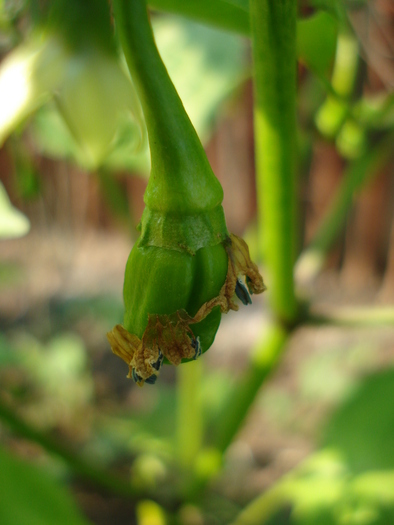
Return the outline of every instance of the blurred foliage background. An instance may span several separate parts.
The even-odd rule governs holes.
[[[140,388],[127,379],[124,365],[112,355],[104,334],[123,318],[122,291],[123,271],[143,208],[142,198],[149,172],[148,141],[139,102],[113,34],[114,24],[106,1],[96,2],[94,11],[74,11],[65,1],[0,0],[0,290],[0,523],[7,525],[70,523],[161,525],[210,525],[234,523],[387,525],[394,522],[394,188],[393,165],[394,114],[394,9],[391,0],[300,0],[297,28],[298,80],[297,100],[299,255],[295,270],[297,293],[311,300],[308,321],[294,329],[280,358],[238,423],[239,430],[229,447],[215,447],[214,429],[238,381],[243,380],[270,323],[270,312],[265,299],[223,319],[213,348],[197,363],[195,387],[188,400],[173,367],[164,367],[156,386]],[[247,0],[188,1],[153,0],[152,22],[159,50],[225,192],[224,204],[229,230],[247,237],[254,259],[258,259],[253,123],[252,69]],[[185,445],[181,419],[184,409],[195,413],[195,455],[187,457],[194,445]]]

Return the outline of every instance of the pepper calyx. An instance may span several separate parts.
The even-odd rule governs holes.
[[[193,255],[201,248],[208,246],[213,246],[224,242],[229,236],[226,226],[223,208],[220,204],[217,207],[194,213],[180,215],[176,213],[164,212],[161,210],[156,210],[146,207],[143,213],[139,226],[141,233],[138,243],[138,247],[151,246],[156,246],[181,251],[185,251]]]
[[[194,336],[192,329],[193,324],[199,323],[207,317],[215,307],[219,306],[222,313],[226,313],[230,310],[238,310],[238,306],[234,301],[234,295],[238,295],[236,291],[240,284],[239,276],[244,275],[246,279],[246,285],[250,294],[258,294],[264,292],[266,288],[256,264],[251,261],[248,247],[244,240],[232,234],[223,243],[228,255],[228,269],[226,279],[218,295],[212,299],[204,303],[193,317],[182,309],[170,314],[149,314],[146,328],[141,339],[130,333],[122,325],[116,325],[107,335],[113,352],[126,362],[129,367],[128,377],[133,378],[136,383],[141,386],[146,382],[153,385],[163,363],[164,356],[172,364],[176,366],[180,364],[183,359],[197,359],[202,353],[199,338]]]

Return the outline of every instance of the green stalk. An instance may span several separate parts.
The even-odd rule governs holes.
[[[327,252],[335,241],[345,222],[348,213],[353,203],[355,193],[361,189],[379,170],[384,165],[391,154],[394,136],[391,132],[380,143],[369,150],[361,157],[350,164],[347,169],[331,205],[311,243],[302,253],[296,265],[296,278],[300,285],[305,285],[313,281],[323,266]]]
[[[294,292],[293,279],[293,269],[296,253],[296,183],[295,179],[296,165],[296,14],[297,4],[296,0],[250,0],[250,7],[255,78],[255,144],[257,173],[257,197],[260,214],[258,219],[262,253],[266,268],[266,277],[273,311],[276,317],[286,323],[292,323],[297,315],[297,305]]]
[[[177,376],[178,380],[177,385],[177,454],[178,459],[185,472],[192,470],[197,456],[201,448],[203,439],[203,423],[201,398],[198,394],[202,376],[203,366],[202,360],[197,360],[181,365],[177,370]]]
[[[261,386],[279,361],[288,338],[288,334],[286,330],[279,325],[273,324],[264,335],[264,341],[259,343],[251,354],[249,365],[236,387],[228,399],[221,413],[215,422],[215,426],[210,433],[210,438],[214,447],[222,452],[229,446],[240,428]]]
[[[277,319],[252,355],[249,366],[229,398],[211,433],[214,446],[223,452],[228,446],[241,426],[260,388],[279,360],[288,337],[289,331],[296,321],[298,310],[293,283],[293,264],[295,259],[296,237],[296,193],[295,174],[296,154],[295,150],[296,128],[295,111],[296,89],[296,2],[292,0],[250,0],[250,6],[255,77],[255,143],[257,170],[257,192],[259,215],[259,234],[267,272],[266,276],[274,315]]]
[[[145,202],[151,210],[188,213],[214,209],[222,203],[223,191],[210,166],[204,150],[192,124],[187,115],[180,99],[157,50],[148,17],[147,8],[145,0],[114,0],[114,13],[120,40],[131,75],[138,91],[147,125],[152,163],[151,175],[145,196]]]

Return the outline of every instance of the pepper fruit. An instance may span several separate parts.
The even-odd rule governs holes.
[[[233,298],[236,294],[244,304],[251,304],[250,294],[264,292],[265,286],[256,266],[250,259],[248,247],[242,239],[228,233],[222,207],[223,191],[209,164],[201,144],[162,62],[155,45],[144,0],[114,0],[114,13],[120,39],[130,71],[139,93],[146,120],[151,152],[152,169],[144,200],[146,205],[140,224],[141,235],[131,252],[126,266],[124,288],[125,313],[123,326],[118,324],[107,335],[113,351],[129,365],[129,376],[139,385],[154,384],[164,361],[178,366],[183,360],[196,359],[211,346],[220,323],[221,313],[239,309]],[[240,274],[246,276],[246,285],[239,279]]]

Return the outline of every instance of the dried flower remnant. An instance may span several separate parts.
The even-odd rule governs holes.
[[[200,356],[202,351],[199,338],[194,335],[192,326],[204,320],[212,311],[216,307],[220,307],[221,313],[226,313],[230,310],[238,310],[238,305],[233,301],[236,294],[244,304],[251,304],[250,294],[258,294],[264,292],[266,288],[256,265],[251,261],[247,244],[240,238],[232,234],[225,242],[225,248],[228,255],[228,269],[226,278],[218,296],[204,303],[192,318],[183,308],[169,315],[165,314],[149,314],[146,329],[141,339],[130,333],[121,325],[117,325],[107,335],[113,352],[125,361],[129,367],[129,372],[128,376],[141,386],[146,382],[153,385],[162,365],[164,356],[171,364],[178,366],[184,359],[196,359]],[[240,280],[239,275],[244,275],[246,279],[246,288]]]

